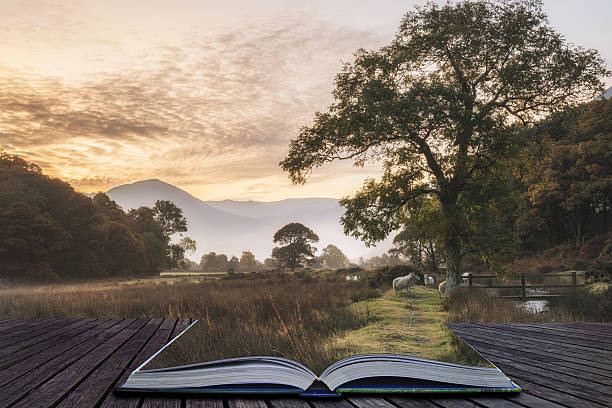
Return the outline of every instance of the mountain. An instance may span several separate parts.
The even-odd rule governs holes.
[[[319,250],[331,243],[337,246],[351,259],[356,259],[360,256],[373,253],[373,249],[365,246],[361,241],[344,235],[339,221],[344,212],[337,199],[325,198],[296,198],[270,202],[224,200],[220,201],[203,201],[175,186],[156,179],[152,179],[119,186],[108,190],[107,195],[126,210],[143,206],[153,206],[156,200],[169,200],[182,209],[188,224],[188,231],[186,235],[196,240],[198,249],[191,259],[198,261],[204,253],[213,252],[239,256],[243,250],[251,250],[261,262],[270,255],[273,247],[272,237],[278,229],[290,222],[299,222],[309,227],[319,235],[320,241],[316,246]],[[390,247],[391,238],[376,247],[376,253],[380,254]]]
[[[601,98],[608,99],[612,98],[612,86],[611,86],[600,96],[596,97],[595,100],[600,100],[603,99]]]

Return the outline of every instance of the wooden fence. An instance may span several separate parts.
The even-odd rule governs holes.
[[[524,301],[528,299],[556,297],[564,295],[560,294],[540,293],[539,294],[527,293],[527,289],[531,288],[544,290],[548,289],[565,288],[571,288],[575,289],[579,287],[585,287],[584,279],[585,271],[568,271],[554,274],[534,274],[526,275],[529,277],[567,277],[571,276],[572,284],[540,284],[530,285],[526,284],[526,276],[523,272],[520,275],[520,285],[474,285],[474,280],[483,279],[499,279],[498,275],[476,275],[470,272],[462,274],[463,282],[467,283],[467,287],[473,288],[514,289],[521,289],[521,295],[499,296],[506,298],[520,299]],[[582,283],[577,282],[578,274],[582,275]]]

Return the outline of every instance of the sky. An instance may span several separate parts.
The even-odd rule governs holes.
[[[232,199],[270,201],[293,197],[344,197],[357,191],[367,177],[376,177],[380,170],[377,166],[354,167],[348,161],[317,168],[305,186],[293,186],[278,165],[287,152],[289,140],[296,137],[301,126],[310,124],[315,111],[324,111],[330,103],[334,76],[357,48],[376,49],[390,42],[404,13],[423,1],[378,0],[374,1],[348,0],[235,0],[213,1],[191,0],[115,0],[95,1],[73,0],[0,0],[0,148],[39,164],[47,174],[65,179],[82,192],[105,191],[115,186],[154,177],[177,186],[204,200]],[[552,26],[570,42],[598,50],[612,68],[612,3],[608,0],[546,0],[544,6]],[[606,86],[612,85],[612,78],[606,78]]]

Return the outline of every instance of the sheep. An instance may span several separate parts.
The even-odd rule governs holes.
[[[350,281],[354,280],[354,278],[352,274],[348,274],[350,275],[347,275],[345,279],[346,281]]]
[[[435,282],[433,277],[428,275],[429,274],[424,274],[424,284],[427,288],[428,287],[434,286]]]
[[[406,289],[406,292],[409,292],[411,286],[415,284],[420,281],[419,276],[413,273],[409,273],[411,274],[405,276],[399,277],[394,279],[392,284],[395,294],[396,294],[403,289]]]
[[[442,282],[439,285],[438,289],[441,294],[444,294],[445,292],[446,284],[446,280]]]

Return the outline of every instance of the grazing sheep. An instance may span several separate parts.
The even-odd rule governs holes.
[[[354,281],[358,281],[360,278],[360,276],[358,275],[354,275],[352,279]]]
[[[434,279],[433,277],[428,275],[429,274],[424,274],[424,285],[427,287],[433,287],[435,283]]]
[[[355,280],[352,278],[354,278],[352,274],[348,274],[350,275],[347,275],[345,279],[346,281],[350,281]]]
[[[442,282],[439,285],[438,289],[441,294],[444,294],[445,292],[446,284],[446,280]]]
[[[419,276],[413,273],[411,273],[408,275],[393,279],[393,284],[394,293],[396,294],[404,288],[408,294],[410,287],[420,281]]]

